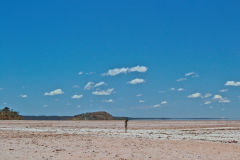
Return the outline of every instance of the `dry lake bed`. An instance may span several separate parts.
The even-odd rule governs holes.
[[[129,121],[128,133],[125,133],[124,126],[124,121],[0,121],[0,159],[3,160],[240,160],[240,121],[156,121],[153,120],[149,121]]]

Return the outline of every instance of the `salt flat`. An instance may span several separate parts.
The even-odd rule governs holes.
[[[227,159],[240,159],[240,121],[130,121],[128,132],[125,134],[123,121],[0,121],[0,145],[1,149],[0,154],[2,160],[13,159],[117,159],[121,160],[132,159],[176,159]]]

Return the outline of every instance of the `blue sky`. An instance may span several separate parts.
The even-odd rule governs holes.
[[[118,116],[145,117],[215,117],[240,118],[240,44],[240,19],[239,1],[186,1],[177,1],[173,0],[163,1],[105,1],[65,1],[61,0],[55,1],[22,1],[10,0],[8,1],[0,1],[0,108],[7,106],[25,115],[73,115],[85,112],[104,110]]]

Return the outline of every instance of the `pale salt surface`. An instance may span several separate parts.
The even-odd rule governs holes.
[[[125,133],[124,126],[124,121],[0,121],[0,160],[61,160],[65,159],[70,160],[134,160],[221,160],[239,160],[240,154],[240,140],[239,136],[240,126],[240,121],[129,121],[128,133]]]
[[[151,139],[174,140],[193,140],[210,141],[228,143],[232,143],[232,142],[240,144],[240,128],[232,127],[224,127],[208,128],[186,129],[133,129],[129,129],[127,133],[122,129],[107,129],[95,128],[97,129],[91,128],[80,128],[48,127],[33,127],[29,128],[19,127],[1,127],[0,130],[11,131],[34,132],[44,132],[56,134],[67,134],[86,135],[105,136],[114,137],[147,138]]]

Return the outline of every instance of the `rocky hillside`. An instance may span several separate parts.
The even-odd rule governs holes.
[[[23,120],[23,117],[18,114],[19,113],[11,110],[7,107],[3,108],[5,109],[0,110],[0,120]]]
[[[73,120],[114,120],[113,116],[110,114],[106,112],[101,111],[99,112],[95,112],[82,114],[74,116]]]

